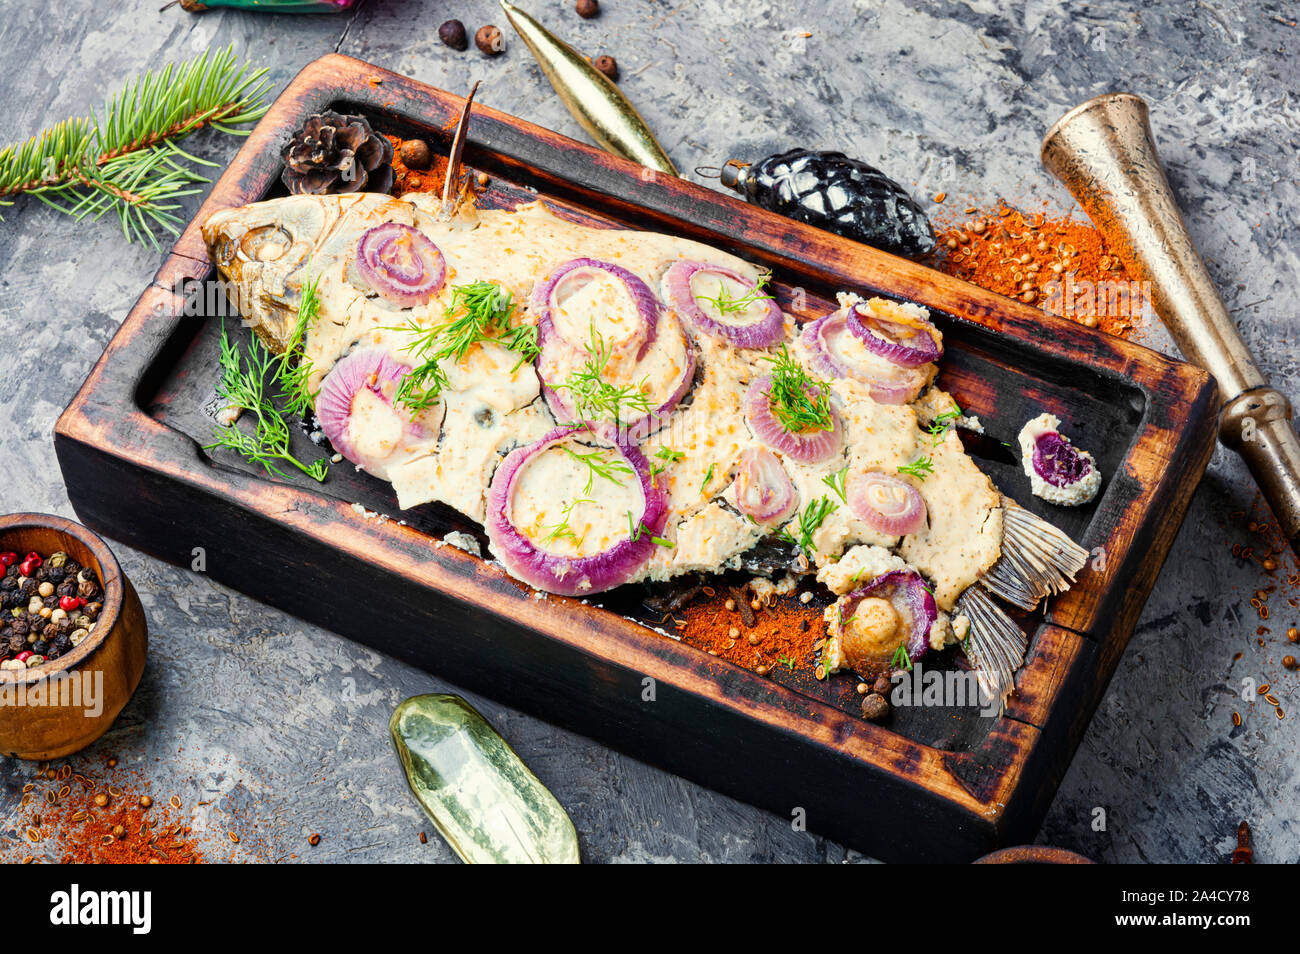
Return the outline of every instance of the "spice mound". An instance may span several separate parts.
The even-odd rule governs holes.
[[[5,570],[0,587],[0,670],[18,670],[35,667],[58,658],[77,646],[94,629],[103,607],[103,585],[91,568],[84,567],[60,550],[46,557],[34,551],[20,557],[15,551],[0,552],[0,565]]]

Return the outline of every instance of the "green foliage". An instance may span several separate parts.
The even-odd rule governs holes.
[[[161,72],[150,71],[108,100],[100,114],[65,120],[25,142],[0,150],[0,205],[12,205],[14,197],[25,193],[78,220],[115,211],[128,241],[141,241],[158,247],[158,231],[178,235],[182,222],[174,212],[181,207],[177,199],[200,191],[195,185],[209,181],[189,164],[216,165],[183,151],[176,142],[201,128],[210,127],[232,135],[247,135],[248,130],[237,128],[256,121],[267,111],[263,101],[269,87],[265,69],[253,71],[236,62],[232,46],[217,52],[208,51],[188,64],[166,66]]]

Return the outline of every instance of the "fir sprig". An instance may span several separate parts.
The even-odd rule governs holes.
[[[177,141],[207,126],[232,135],[247,135],[248,129],[237,128],[256,121],[267,111],[264,99],[270,87],[265,69],[253,70],[236,62],[232,46],[217,52],[208,51],[188,64],[166,66],[161,72],[150,71],[108,100],[101,113],[65,120],[25,142],[0,150],[0,205],[12,205],[15,196],[27,194],[76,219],[97,218],[111,209],[116,212],[128,241],[141,241],[158,247],[157,232],[180,233],[179,199],[199,191],[195,186],[208,180],[186,164],[217,165],[182,150]]]

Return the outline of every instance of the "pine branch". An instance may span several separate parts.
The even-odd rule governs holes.
[[[265,69],[252,71],[236,62],[232,46],[216,52],[208,51],[186,65],[169,65],[157,74],[151,70],[108,100],[100,114],[66,120],[21,144],[0,150],[0,205],[12,205],[12,197],[26,193],[75,218],[97,218],[112,208],[117,214],[127,239],[157,245],[158,230],[177,235],[182,221],[174,213],[182,197],[199,192],[195,185],[209,181],[189,165],[217,165],[180,149],[177,141],[207,126],[232,135],[247,135],[248,129],[237,128],[260,119],[268,107],[262,102],[269,88]]]

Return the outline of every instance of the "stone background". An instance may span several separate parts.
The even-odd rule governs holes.
[[[682,170],[800,146],[835,147],[880,165],[923,195],[948,192],[947,212],[1006,198],[1029,209],[1070,210],[1073,202],[1037,162],[1040,134],[1066,108],[1099,93],[1126,87],[1148,99],[1163,157],[1210,269],[1266,372],[1286,390],[1295,381],[1299,306],[1295,244],[1300,36],[1292,3],[1174,0],[1013,3],[1000,0],[809,2],[606,0],[602,17],[581,21],[567,0],[526,0],[523,6],[588,54],[616,55],[625,88]],[[419,845],[417,831],[433,831],[408,793],[386,736],[387,715],[407,695],[453,687],[210,582],[117,545],[116,550],[145,601],[152,628],[152,654],[142,685],[110,734],[81,760],[92,765],[113,753],[159,797],[211,802],[247,835],[226,857],[327,860],[453,860],[437,836]],[[1285,631],[1300,615],[1284,605],[1294,558],[1283,554],[1270,632],[1257,639],[1251,592],[1271,582],[1257,565],[1231,559],[1229,545],[1248,536],[1230,512],[1264,513],[1240,462],[1219,451],[1117,673],[1051,809],[1039,839],[1110,861],[1222,861],[1240,817],[1255,826],[1258,860],[1295,862],[1300,854],[1295,726],[1300,725],[1300,686],[1280,667]],[[196,16],[154,0],[63,3],[4,0],[0,19],[0,142],[19,141],[64,116],[82,114],[138,72],[226,43],[269,73],[276,93],[310,59],[337,50],[458,92],[481,78],[480,102],[583,138],[494,3],[483,0],[367,0],[352,14],[295,17],[218,11]],[[125,243],[112,218],[77,223],[24,199],[0,223],[0,509],[71,513],[51,444],[51,426],[160,262],[159,252]],[[651,768],[490,700],[472,698],[570,811],[589,861],[837,861],[862,857],[757,810]],[[510,48],[494,60],[440,46],[435,27],[450,16],[503,26]],[[18,837],[17,794],[31,766],[0,767],[0,842]],[[1244,677],[1272,682],[1290,719],[1232,695]],[[225,164],[240,141],[206,134],[191,142],[199,154]],[[1172,352],[1167,336],[1154,327],[1145,342]],[[1108,814],[1104,833],[1089,825],[1098,806]],[[230,826],[212,816],[213,846]],[[304,840],[314,830],[325,836],[314,850]]]

